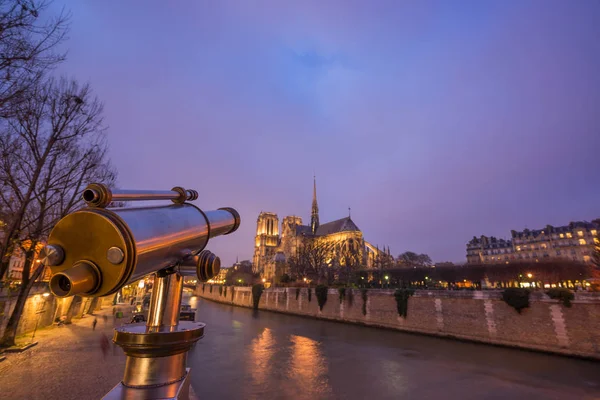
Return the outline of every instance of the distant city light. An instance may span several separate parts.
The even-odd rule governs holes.
[[[530,273],[528,273],[527,276],[528,278],[532,278],[534,276]]]
[[[51,294],[47,292],[43,293],[42,296],[46,298],[47,297]]]

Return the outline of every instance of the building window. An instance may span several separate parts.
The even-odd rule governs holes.
[[[516,249],[517,251],[521,251],[521,246],[517,246]]]
[[[581,245],[585,245],[587,244],[585,240],[586,239],[579,239],[579,244]]]
[[[589,255],[585,255],[583,258],[584,262],[590,262],[590,257]]]
[[[567,238],[572,238],[572,233],[568,232],[569,233],[566,233]]]
[[[600,244],[600,240],[598,238],[594,238],[594,243],[599,244]]]
[[[564,234],[560,233],[562,234],[559,234],[560,239],[561,238],[564,238]]]
[[[561,255],[561,251],[559,250],[557,250],[556,253],[557,256],[560,256]]]
[[[595,236],[597,235],[597,230],[591,230],[591,234]]]
[[[542,249],[546,249],[547,247],[547,245],[546,244],[542,244],[541,247]]]
[[[583,237],[584,234],[583,231],[578,231],[577,233],[579,237]]]

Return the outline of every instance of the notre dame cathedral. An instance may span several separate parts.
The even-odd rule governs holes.
[[[267,280],[271,280],[278,274],[286,272],[286,262],[290,257],[295,255],[299,248],[309,241],[318,240],[326,244],[331,253],[327,258],[328,263],[332,262],[343,248],[351,248],[355,250],[362,261],[362,267],[369,269],[373,267],[375,261],[383,256],[391,258],[389,251],[381,250],[364,240],[362,232],[352,220],[350,216],[320,225],[316,189],[316,178],[313,185],[313,195],[310,225],[303,225],[301,216],[287,216],[283,219],[280,231],[278,214],[262,211],[258,217],[253,260],[253,270]]]

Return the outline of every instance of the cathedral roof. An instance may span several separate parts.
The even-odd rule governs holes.
[[[317,236],[322,236],[336,233],[346,231],[360,231],[356,224],[352,221],[350,217],[346,217],[341,219],[330,222],[324,224],[319,226],[317,230]]]
[[[302,225],[296,225],[296,234],[299,235],[306,235],[304,236],[312,235],[311,227],[310,226]]]

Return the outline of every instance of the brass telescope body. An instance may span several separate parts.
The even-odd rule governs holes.
[[[233,209],[222,209],[204,212],[193,205],[185,203],[154,207],[105,209],[101,208],[86,208],[73,213],[60,220],[53,230],[48,241],[50,246],[56,246],[64,250],[64,256],[61,264],[50,266],[53,274],[50,285],[52,292],[60,298],[77,294],[84,296],[106,296],[114,293],[127,284],[156,271],[174,266],[195,255],[204,249],[210,238],[230,233],[236,229],[239,224],[239,217]]]
[[[42,256],[43,262],[51,268],[50,290],[58,297],[77,295],[99,297],[116,293],[120,288],[149,274],[155,274],[147,324],[127,324],[115,329],[113,341],[124,349],[127,359],[123,380],[104,399],[187,399],[189,394],[189,370],[186,366],[187,351],[203,336],[205,324],[196,322],[178,322],[183,286],[183,276],[196,275],[200,281],[209,280],[219,272],[221,260],[205,248],[210,238],[235,232],[240,224],[240,216],[234,209],[226,208],[205,212],[185,201],[198,198],[197,191],[176,187],[169,191],[149,191],[111,190],[102,184],[90,184],[83,193],[83,199],[90,206],[65,216],[53,228]],[[113,201],[170,200],[175,204],[133,208],[104,208]]]

